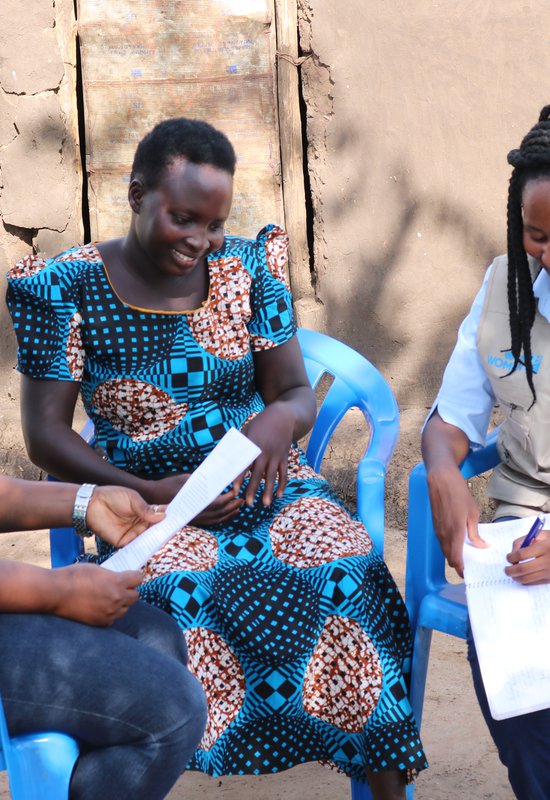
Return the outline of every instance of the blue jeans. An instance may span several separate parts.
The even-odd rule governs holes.
[[[481,710],[497,749],[501,761],[507,767],[509,781],[518,800],[550,800],[550,709],[543,710],[499,721],[492,719],[482,679],[471,631],[469,627],[468,634],[468,659],[470,663],[476,693]]]
[[[160,800],[168,793],[199,744],[206,722],[206,702],[201,686],[186,668],[187,654],[183,634],[170,616],[140,601],[120,620],[108,628],[96,628],[53,616],[28,614],[0,614],[0,690],[11,736],[41,730],[59,730],[79,740],[81,750],[71,782],[70,800]]]

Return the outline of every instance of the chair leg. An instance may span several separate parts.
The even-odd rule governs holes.
[[[418,625],[414,640],[413,657],[411,673],[411,678],[410,699],[413,712],[419,729],[421,725],[424,699],[429,657],[432,635],[432,629]]]
[[[351,778],[351,800],[372,800],[372,794],[369,787],[367,783],[358,782]]]
[[[372,800],[372,794],[370,788],[367,783],[361,783],[352,779],[351,780],[351,800]],[[407,785],[406,792],[406,800],[414,800],[415,783]]]

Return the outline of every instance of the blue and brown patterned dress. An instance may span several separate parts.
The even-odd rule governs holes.
[[[325,480],[310,468],[301,450],[292,447],[285,495],[267,508],[261,503],[208,530],[188,525],[149,562],[141,595],[166,610],[182,625],[188,644],[191,668],[203,683],[209,702],[209,724],[190,767],[215,775],[271,773],[317,759],[363,781],[365,768],[419,771],[427,765],[408,701],[404,673],[410,662],[411,640],[407,615],[399,592],[363,526],[348,511]],[[252,353],[284,344],[295,332],[291,296],[286,285],[287,239],[279,227],[267,226],[252,240],[227,236],[223,248],[209,257],[209,294],[202,306],[195,311],[170,313],[137,309],[122,302],[113,290],[95,245],[70,250],[48,261],[33,256],[20,261],[9,273],[8,302],[19,344],[18,370],[34,378],[80,382],[84,407],[95,425],[98,445],[114,466],[150,478],[194,469],[231,426],[239,428],[264,406],[255,386]]]

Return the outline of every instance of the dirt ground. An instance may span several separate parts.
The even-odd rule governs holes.
[[[464,641],[434,633],[422,730],[422,737],[431,767],[419,777],[415,796],[420,800],[446,800],[452,796],[472,800],[513,800],[504,769],[499,761],[478,709],[470,679]],[[170,800],[198,800],[206,797],[217,800],[319,800],[326,798],[350,798],[349,781],[345,777],[318,764],[308,764],[278,775],[257,777],[211,778],[195,773],[184,774],[169,795]],[[425,409],[402,411],[399,443],[388,477],[388,527],[386,533],[386,560],[399,586],[403,591],[406,542],[406,481],[411,465],[418,460],[418,432]],[[36,471],[28,465],[22,451],[13,398],[8,398],[0,409],[0,438],[4,458],[0,463],[0,472],[25,477],[37,476]],[[0,537],[0,558],[14,558],[44,565],[49,565],[47,532],[39,531],[23,534],[5,534]],[[333,451],[329,469],[345,494],[352,494],[351,472],[344,466],[350,462],[350,453],[363,446],[354,429]],[[0,773],[0,800],[7,800],[9,794],[5,773]]]

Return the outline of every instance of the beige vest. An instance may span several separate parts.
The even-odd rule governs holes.
[[[500,502],[495,516],[510,515],[527,516],[540,510],[550,513],[550,325],[544,317],[537,312],[531,334],[532,359],[537,400],[531,409],[532,395],[528,385],[524,368],[520,365],[512,374],[508,375],[513,363],[511,352],[502,352],[510,346],[509,317],[507,295],[507,256],[500,256],[495,260],[488,286],[477,337],[478,349],[493,390],[505,418],[498,441],[498,449],[502,462],[493,472],[488,487],[488,494]],[[533,280],[539,268],[537,263],[529,259]]]

